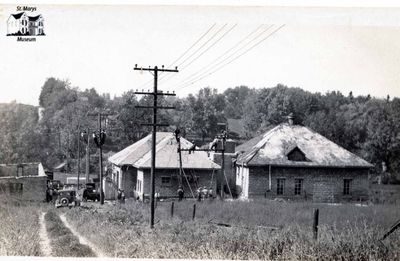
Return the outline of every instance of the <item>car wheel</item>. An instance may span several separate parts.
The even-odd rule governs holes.
[[[60,201],[61,205],[63,206],[67,206],[69,202],[67,198],[62,198]]]

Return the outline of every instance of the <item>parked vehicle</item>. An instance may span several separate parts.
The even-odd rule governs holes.
[[[88,183],[87,182],[86,187],[83,191],[83,193],[82,200],[85,201],[89,200],[96,201],[100,201],[100,194],[98,190],[96,190],[95,183]]]
[[[46,194],[46,202],[54,201],[57,198],[58,190],[62,189],[62,185],[60,181],[58,180],[49,180],[47,181]]]
[[[55,204],[56,208],[61,207],[73,207],[78,206],[80,205],[80,201],[77,197],[76,191],[74,190],[64,189],[58,191],[57,200],[56,198]]]

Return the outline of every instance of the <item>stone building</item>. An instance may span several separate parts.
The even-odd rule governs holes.
[[[0,164],[0,197],[4,196],[8,198],[15,198],[30,201],[44,201],[46,197],[47,180],[48,178],[43,167],[41,163],[21,163],[19,164]]]
[[[347,200],[364,200],[368,198],[369,178],[369,169],[374,166],[317,133],[304,126],[294,125],[290,119],[288,123],[284,123],[279,125],[262,135],[252,139],[236,148],[238,155],[236,162],[236,183],[240,198],[260,197],[311,200],[318,202],[337,202]]]
[[[219,174],[220,166],[209,159],[206,152],[197,151],[193,152],[182,151],[182,167],[183,171],[182,176],[180,176],[178,145],[173,133],[161,132],[157,132],[156,137],[156,148],[155,193],[161,198],[178,197],[177,192],[179,184],[179,176],[182,177],[182,183],[185,194],[185,197],[191,197],[191,191],[195,192],[197,188],[204,187],[215,192],[216,186],[216,178]],[[105,194],[106,199],[115,199],[118,188],[123,189],[127,197],[133,197],[141,199],[149,196],[150,192],[151,147],[151,134],[115,154],[108,159],[111,164],[111,169],[103,181]],[[182,149],[189,149],[193,144],[181,137],[181,145]]]

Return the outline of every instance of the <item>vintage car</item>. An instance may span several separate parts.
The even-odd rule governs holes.
[[[83,201],[91,200],[94,201],[100,201],[100,194],[98,190],[96,190],[95,183],[87,183],[85,189],[84,188],[82,197]]]
[[[61,207],[73,207],[78,206],[80,205],[80,201],[78,198],[75,190],[64,189],[58,191],[57,200],[56,198],[55,204],[56,208]]]

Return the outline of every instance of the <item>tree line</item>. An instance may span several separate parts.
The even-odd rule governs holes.
[[[229,119],[237,119],[244,127],[245,133],[243,138],[248,139],[263,133],[272,127],[285,121],[287,115],[294,113],[296,123],[310,128],[350,151],[362,157],[376,166],[375,172],[380,173],[383,162],[394,178],[400,169],[400,99],[396,97],[377,98],[369,96],[354,96],[351,92],[345,95],[338,91],[331,91],[323,94],[309,92],[299,88],[291,88],[280,84],[274,87],[257,89],[241,86],[227,89],[219,94],[216,89],[204,88],[183,98],[175,97],[160,97],[160,105],[175,106],[176,110],[160,110],[159,121],[169,123],[171,127],[161,127],[159,131],[170,131],[179,126],[183,134],[199,137],[200,141],[214,137],[220,130],[219,122],[225,122]],[[14,163],[32,161],[40,161],[50,168],[66,160],[71,171],[76,167],[78,139],[81,131],[88,130],[90,135],[97,127],[97,118],[89,115],[98,112],[105,112],[112,114],[102,123],[107,132],[105,151],[117,152],[148,134],[151,130],[140,123],[151,122],[151,111],[134,108],[138,105],[151,105],[152,97],[146,96],[140,97],[135,95],[133,91],[126,92],[120,96],[111,98],[109,94],[99,94],[94,88],[84,90],[71,86],[70,82],[49,77],[43,84],[39,98],[40,118],[36,107],[14,103],[0,105],[0,163]],[[92,142],[91,154],[95,155],[98,151]],[[94,159],[92,168],[97,167]]]

